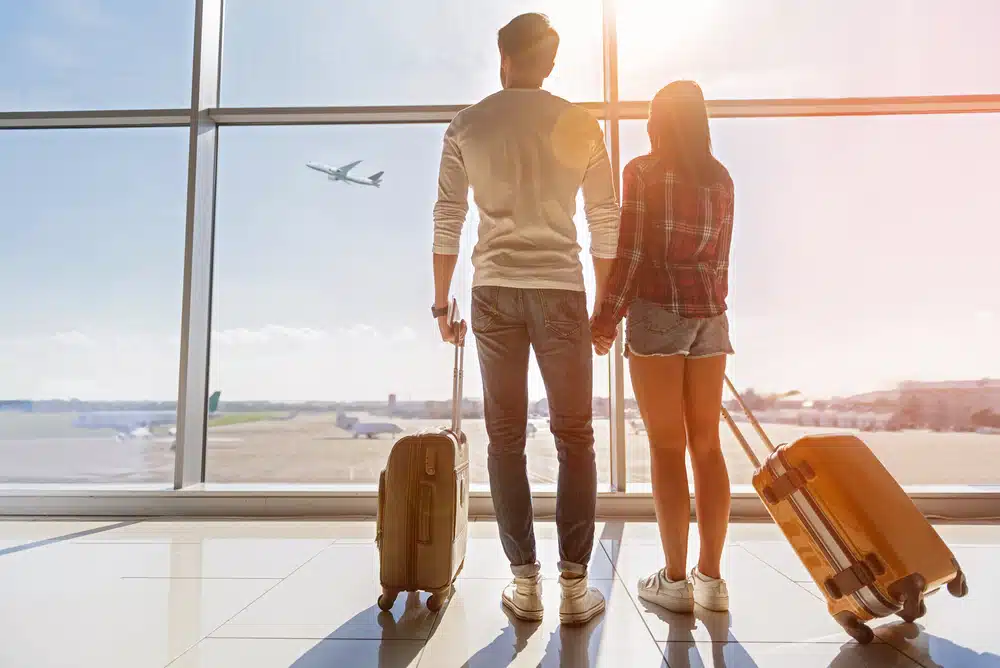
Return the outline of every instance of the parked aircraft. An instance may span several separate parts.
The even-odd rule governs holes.
[[[111,410],[82,413],[75,418],[72,426],[89,429],[116,429],[116,440],[121,441],[132,439],[147,439],[153,437],[153,429],[159,426],[176,425],[177,417],[177,410],[149,411],[123,410]],[[217,415],[218,408],[221,392],[217,391],[209,398],[208,407],[210,415]]]
[[[308,168],[327,174],[330,180],[339,181],[349,185],[354,184],[367,186],[380,187],[384,172],[380,171],[366,178],[350,176],[349,172],[363,161],[359,160],[338,168],[334,168],[324,164],[315,162],[306,163]]]
[[[360,436],[364,436],[369,439],[376,438],[383,433],[392,435],[403,432],[402,428],[392,423],[363,423],[356,417],[348,416],[341,412],[338,412],[336,422],[337,427],[351,433],[355,439]]]

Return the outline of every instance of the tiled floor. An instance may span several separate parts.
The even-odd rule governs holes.
[[[400,596],[391,614],[380,614],[375,602],[379,589],[373,524],[368,522],[0,522],[0,667],[273,668],[365,667],[488,668],[503,666],[709,667],[949,667],[1000,668],[1000,620],[994,602],[1000,599],[1000,526],[940,526],[969,575],[972,594],[961,601],[941,592],[928,601],[930,613],[915,626],[889,620],[878,629],[878,642],[864,648],[853,643],[828,616],[816,587],[772,525],[734,525],[724,563],[734,607],[730,615],[677,616],[649,608],[635,598],[634,581],[662,564],[655,526],[648,523],[601,523],[592,561],[592,580],[610,602],[605,616],[586,627],[569,629],[558,626],[558,585],[552,579],[558,552],[553,524],[538,524],[539,553],[545,564],[547,618],[539,625],[515,623],[501,609],[498,596],[509,574],[493,522],[473,523],[467,563],[452,600],[440,615],[431,615],[423,604],[427,596]]]

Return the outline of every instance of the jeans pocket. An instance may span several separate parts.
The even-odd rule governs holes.
[[[644,313],[640,321],[636,323],[640,328],[659,335],[670,334],[681,328],[686,324],[687,320],[681,316],[666,309],[661,307],[657,307],[650,309]]]
[[[490,286],[475,288],[472,292],[471,326],[474,333],[485,333],[495,329],[499,320],[498,302],[499,298],[499,288]]]
[[[541,290],[540,294],[543,307],[543,317],[546,330],[555,337],[562,340],[573,340],[577,338],[585,325],[589,325],[586,308],[586,293],[566,290]]]

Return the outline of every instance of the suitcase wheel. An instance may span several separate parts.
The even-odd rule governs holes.
[[[951,595],[960,598],[967,596],[969,592],[969,589],[966,576],[961,570],[958,574],[947,586],[948,590]]]
[[[925,600],[920,600],[916,610],[908,610],[906,606],[899,614],[899,617],[907,623],[913,624],[912,623],[926,615],[927,611]]]
[[[378,598],[377,603],[379,608],[384,611],[390,611],[394,605],[399,592],[391,589],[383,588],[383,592]]]
[[[875,637],[874,633],[870,627],[864,623],[856,616],[852,613],[848,612],[842,612],[836,615],[836,619],[844,629],[844,631],[860,644],[865,645],[871,643]]]

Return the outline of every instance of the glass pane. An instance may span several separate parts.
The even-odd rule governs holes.
[[[995,174],[1000,173],[1000,119],[996,114],[792,119],[725,119],[711,123],[717,156],[730,169],[737,190],[729,307],[735,353],[728,367],[737,386],[756,395],[756,406],[775,442],[784,442],[806,433],[843,430],[859,433],[902,484],[995,484],[1000,481],[1000,464],[992,455],[1000,446],[1000,364],[1000,299],[996,253],[1000,240],[1000,228],[995,199]],[[733,484],[748,483],[751,469],[723,423],[722,436]],[[649,149],[643,121],[622,124],[622,154],[628,159]],[[647,483],[648,440],[630,433],[630,479]]]
[[[4,314],[0,324],[0,483],[165,483],[173,479],[172,438],[177,392],[188,134],[184,129],[13,131],[0,133],[0,288]]]
[[[442,342],[429,310],[434,295],[431,267],[432,211],[436,194],[443,125],[393,126],[226,128],[221,131],[211,379],[213,390],[222,392],[220,415],[209,430],[207,479],[214,482],[268,482],[374,484],[398,435],[449,423],[453,352]],[[474,340],[470,334],[466,358],[464,427],[472,449],[472,483],[487,484],[485,425],[482,416],[482,389]],[[528,385],[535,412],[528,448],[530,478],[536,484],[555,483],[556,456],[545,415],[541,377],[534,370]],[[381,188],[333,181],[305,165],[314,161],[340,166],[363,159],[349,174],[360,177],[383,170]],[[474,222],[468,221],[454,287],[468,316]],[[602,481],[608,481],[608,419],[596,425]],[[595,360],[595,387],[607,387],[607,360]]]
[[[330,2],[326,0],[290,0],[263,2],[235,0],[226,4],[222,94],[224,105],[278,106],[285,105],[394,105],[471,103],[499,89],[498,30],[516,15],[526,12],[546,12],[562,38],[556,66],[545,88],[574,101],[602,100],[602,17],[600,0],[506,0],[488,3],[459,0],[384,0],[380,2]]]
[[[0,111],[104,109],[119,108],[173,108],[190,106],[194,18],[194,0],[105,0],[101,2],[81,2],[77,0],[48,0],[44,2],[0,2]]]
[[[1000,44],[995,37],[995,26],[1000,25],[1000,4],[990,0],[968,0],[948,3],[937,0],[811,0],[617,0],[622,99],[651,99],[657,90],[673,79],[685,78],[699,80],[709,99],[967,94],[1000,92],[1000,69],[989,64],[1000,62]]]

